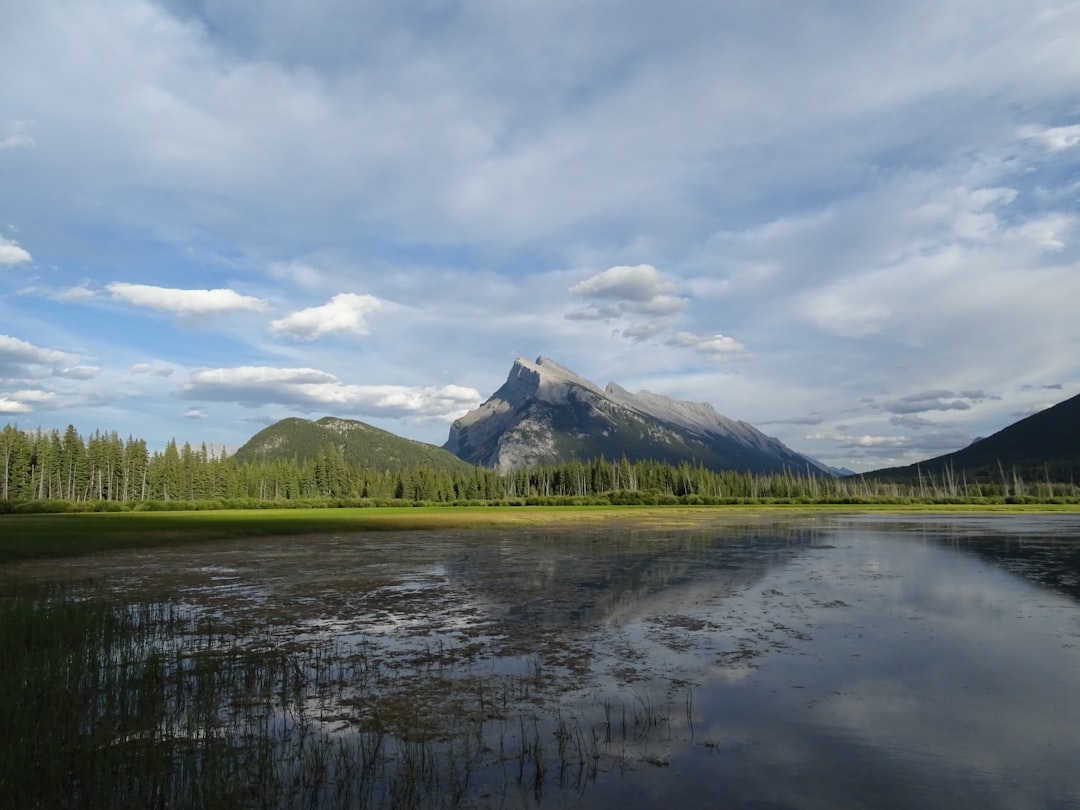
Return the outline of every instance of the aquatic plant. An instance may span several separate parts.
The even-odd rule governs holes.
[[[454,807],[464,805],[482,775],[486,789],[518,793],[539,805],[547,789],[582,790],[598,777],[604,757],[625,761],[628,749],[652,738],[671,718],[648,697],[635,693],[627,703],[603,702],[603,719],[560,704],[545,693],[550,680],[544,662],[536,655],[518,675],[485,672],[483,662],[450,645],[431,647],[408,663],[381,660],[368,644],[329,638],[282,644],[261,630],[244,633],[206,612],[163,602],[129,602],[82,593],[78,587],[8,581],[0,589],[0,793],[0,807],[161,807],[165,808],[310,807]],[[622,712],[621,729],[612,730],[612,712]]]

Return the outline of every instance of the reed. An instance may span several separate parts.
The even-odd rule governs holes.
[[[126,603],[102,596],[87,596],[75,584],[49,585],[13,580],[0,582],[0,807],[316,808],[476,806],[478,785],[483,784],[486,800],[497,805],[520,799],[539,806],[550,790],[582,792],[605,771],[604,762],[625,762],[629,751],[660,738],[671,715],[645,694],[576,708],[560,704],[552,673],[538,655],[517,675],[493,675],[483,661],[450,644],[406,664],[389,665],[369,643],[348,644],[334,638],[286,644],[275,643],[267,632],[240,634],[219,618],[159,602]]]

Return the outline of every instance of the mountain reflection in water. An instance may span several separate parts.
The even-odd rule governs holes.
[[[362,733],[369,718],[402,700],[436,718],[480,694],[479,747],[462,806],[872,808],[1080,808],[1080,685],[1080,517],[1072,515],[800,516],[774,522],[742,521],[703,511],[698,523],[677,529],[630,524],[582,529],[421,532],[264,540],[109,555],[48,565],[48,576],[85,577],[130,600],[165,600],[215,619],[218,633],[236,643],[312,644],[326,639],[362,646],[368,670],[389,673],[345,694],[335,733]],[[589,764],[568,775],[563,746],[587,747]],[[535,758],[531,773],[510,749]],[[439,807],[437,790],[422,800]]]

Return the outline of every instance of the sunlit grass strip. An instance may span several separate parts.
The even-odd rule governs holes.
[[[843,512],[992,512],[997,513],[1080,512],[1080,504],[941,504],[858,504],[769,504],[763,505],[636,507],[594,506],[556,507],[395,507],[379,508],[230,510],[177,512],[75,513],[20,515],[0,515],[0,561],[77,555],[103,551],[258,537],[384,531],[436,530],[584,524],[625,521],[675,526],[731,519],[765,519],[778,515],[838,513]]]
[[[517,510],[482,507],[452,508],[418,508],[229,510],[206,512],[74,513],[0,516],[0,560],[75,555],[99,551],[256,537],[335,533],[448,529],[591,522],[629,516],[645,516],[653,511],[674,517],[672,510],[629,510],[610,507],[533,507]]]

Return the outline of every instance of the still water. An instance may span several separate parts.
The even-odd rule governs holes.
[[[397,709],[429,720],[433,745],[455,746],[453,731],[436,726],[453,712],[474,712],[467,792],[457,800],[466,807],[999,808],[1080,808],[1080,515],[936,516],[824,515],[783,520],[702,518],[682,527],[633,525],[565,529],[387,533],[290,538],[119,554],[49,565],[50,575],[92,576],[94,585],[133,600],[166,600],[213,621],[219,638],[235,644],[331,645],[344,657],[362,652],[366,675],[361,686],[342,683],[333,707],[320,706],[328,733],[349,735]],[[438,807],[437,790],[424,800]]]

